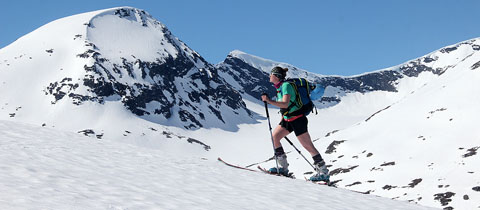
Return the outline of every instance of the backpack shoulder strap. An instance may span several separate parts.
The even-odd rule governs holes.
[[[285,110],[282,114],[282,116],[289,116],[290,112],[291,109],[295,106],[301,107],[301,98],[299,94],[297,85],[295,80],[299,79],[300,81],[300,78],[296,78],[298,79],[288,79],[284,81],[288,83],[292,86],[293,90],[294,88],[295,96],[295,100],[290,100],[291,103],[290,104]]]

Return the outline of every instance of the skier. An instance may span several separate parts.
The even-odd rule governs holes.
[[[314,161],[314,165],[316,172],[310,179],[312,181],[329,181],[329,171],[326,167],[325,162],[320,154],[313,144],[309,133],[307,127],[308,122],[307,117],[303,114],[293,116],[283,116],[281,121],[273,131],[273,139],[276,159],[278,164],[278,172],[276,167],[269,169],[269,173],[278,173],[284,175],[288,174],[288,164],[286,155],[281,144],[280,140],[289,134],[293,131],[302,145],[311,155]],[[281,108],[281,113],[285,113],[287,111],[291,113],[301,108],[296,106],[290,106],[295,100],[297,96],[292,86],[289,82],[285,82],[285,79],[288,69],[277,66],[272,69],[270,75],[270,82],[274,84],[274,86],[277,90],[277,101],[273,101],[266,95],[262,95],[262,101]],[[285,110],[289,107],[293,107],[289,110]]]

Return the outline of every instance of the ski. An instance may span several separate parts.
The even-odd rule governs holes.
[[[275,173],[271,173],[267,170],[266,169],[259,166],[257,166],[258,169],[263,172],[270,175],[280,176],[290,178],[295,179],[295,178],[292,172],[288,173],[288,175],[284,175]]]
[[[225,161],[219,157],[218,156],[217,160],[228,166],[239,169],[255,172],[262,172],[270,175],[281,176],[289,178],[295,179],[295,178],[291,172],[286,176],[284,175],[271,173],[267,170],[266,169],[259,166],[256,167],[260,170],[259,171],[257,170],[252,169],[236,165],[232,164],[229,163]]]
[[[258,171],[248,168],[235,165],[225,162],[224,160],[219,157],[218,158],[217,160],[223,163],[228,166],[236,168],[250,171],[257,172],[258,172]]]
[[[232,164],[229,163],[224,161],[224,160],[219,157],[218,156],[217,160],[230,167],[255,172],[262,172],[266,174],[277,176],[285,177],[288,178],[295,179],[295,177],[291,171],[288,175],[277,174],[275,173],[271,173],[266,169],[260,166],[258,166],[256,167],[260,170],[256,170],[240,166]],[[316,184],[329,186],[333,187],[337,187],[332,182],[328,181],[316,181],[318,182],[311,181],[305,177],[304,177],[307,182],[310,182]]]
[[[305,180],[305,181],[320,185],[323,185],[332,187],[336,187],[336,185],[329,180],[327,181],[312,181],[308,179],[305,177],[304,176]]]

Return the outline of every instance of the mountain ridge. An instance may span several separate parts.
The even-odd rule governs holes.
[[[249,72],[254,71],[251,69],[256,69],[264,74],[269,72],[271,68],[278,65],[289,68],[287,77],[303,77],[309,79],[311,82],[319,84],[325,87],[339,87],[343,89],[342,93],[333,95],[327,94],[320,103],[324,106],[329,106],[337,104],[341,100],[341,96],[348,92],[352,92],[385,91],[393,92],[397,91],[396,85],[401,78],[408,77],[415,77],[424,72],[430,72],[435,75],[439,76],[449,69],[453,67],[452,65],[441,65],[442,61],[438,63],[438,57],[442,54],[448,54],[453,53],[459,48],[463,46],[469,45],[473,51],[466,55],[458,55],[462,57],[456,59],[464,60],[480,49],[479,45],[474,43],[480,39],[478,37],[441,48],[424,56],[410,60],[395,66],[383,69],[350,76],[322,75],[308,72],[305,70],[297,68],[289,64],[274,61],[247,54],[241,51],[237,50],[232,51],[223,62],[216,64],[218,68],[228,71],[228,66],[235,64],[237,69],[231,69],[236,75],[240,75],[238,68],[250,68]],[[245,85],[251,90],[250,86],[256,86],[245,77],[244,81],[249,81]],[[253,92],[248,93],[257,99],[261,91]],[[261,81],[257,86],[261,86],[265,87],[265,81]],[[266,90],[263,87],[262,91]],[[269,92],[274,92],[270,89]]]

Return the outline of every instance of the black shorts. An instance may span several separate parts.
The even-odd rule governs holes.
[[[296,136],[298,136],[308,132],[307,126],[308,124],[308,120],[306,116],[303,116],[299,118],[294,120],[295,121],[288,122],[286,121],[282,118],[281,122],[278,124],[282,127],[286,129],[291,133],[293,131],[294,131]]]

